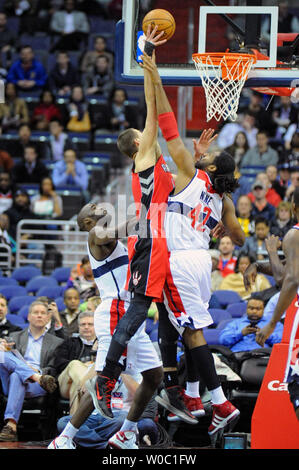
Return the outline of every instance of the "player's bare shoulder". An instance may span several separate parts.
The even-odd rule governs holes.
[[[284,237],[283,241],[283,245],[282,245],[285,255],[289,254],[293,257],[296,252],[299,256],[299,229],[297,229],[291,228],[286,234]],[[298,263],[298,258],[296,260]]]
[[[156,142],[153,146],[145,151],[141,149],[138,151],[134,160],[135,165],[134,168],[135,173],[138,173],[144,171],[153,166],[157,163],[158,160],[161,155],[161,149],[158,143]]]

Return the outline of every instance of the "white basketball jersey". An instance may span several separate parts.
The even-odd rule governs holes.
[[[116,246],[112,253],[106,258],[100,261],[96,260],[91,253],[89,247],[88,242],[87,244],[88,252],[93,274],[102,302],[107,299],[129,300],[130,298],[128,291],[125,288],[129,261],[127,248],[122,243],[118,241]]]
[[[207,173],[201,170],[196,170],[196,173],[188,185],[180,192],[175,195],[169,196],[168,201],[168,206],[165,217],[165,229],[169,251],[180,250],[185,250],[208,249],[210,240],[210,232],[217,224],[221,220],[222,214],[222,197],[213,190],[211,181]]]

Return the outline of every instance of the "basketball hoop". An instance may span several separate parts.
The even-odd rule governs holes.
[[[256,61],[255,55],[242,53],[215,53],[197,53],[192,55],[193,61],[200,77],[205,91],[207,116],[207,122],[214,117],[218,122],[222,117],[225,120],[229,118],[234,121],[237,119],[237,113],[240,95],[242,89],[252,66]]]

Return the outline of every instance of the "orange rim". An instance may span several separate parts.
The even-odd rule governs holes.
[[[192,58],[195,63],[210,64],[217,66],[221,66],[222,72],[222,80],[237,80],[246,79],[250,69],[245,66],[251,62],[250,66],[258,61],[257,60],[254,54],[232,53],[216,53],[212,52],[210,53],[198,53],[192,54]],[[241,68],[236,64],[243,64]]]

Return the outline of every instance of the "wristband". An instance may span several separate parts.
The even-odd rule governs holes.
[[[169,141],[175,139],[179,137],[179,133],[175,116],[173,112],[169,112],[167,113],[159,114],[158,119],[159,126],[166,141]]]
[[[145,41],[144,51],[147,55],[151,57],[153,52],[155,48],[155,45],[152,43],[148,41]]]

